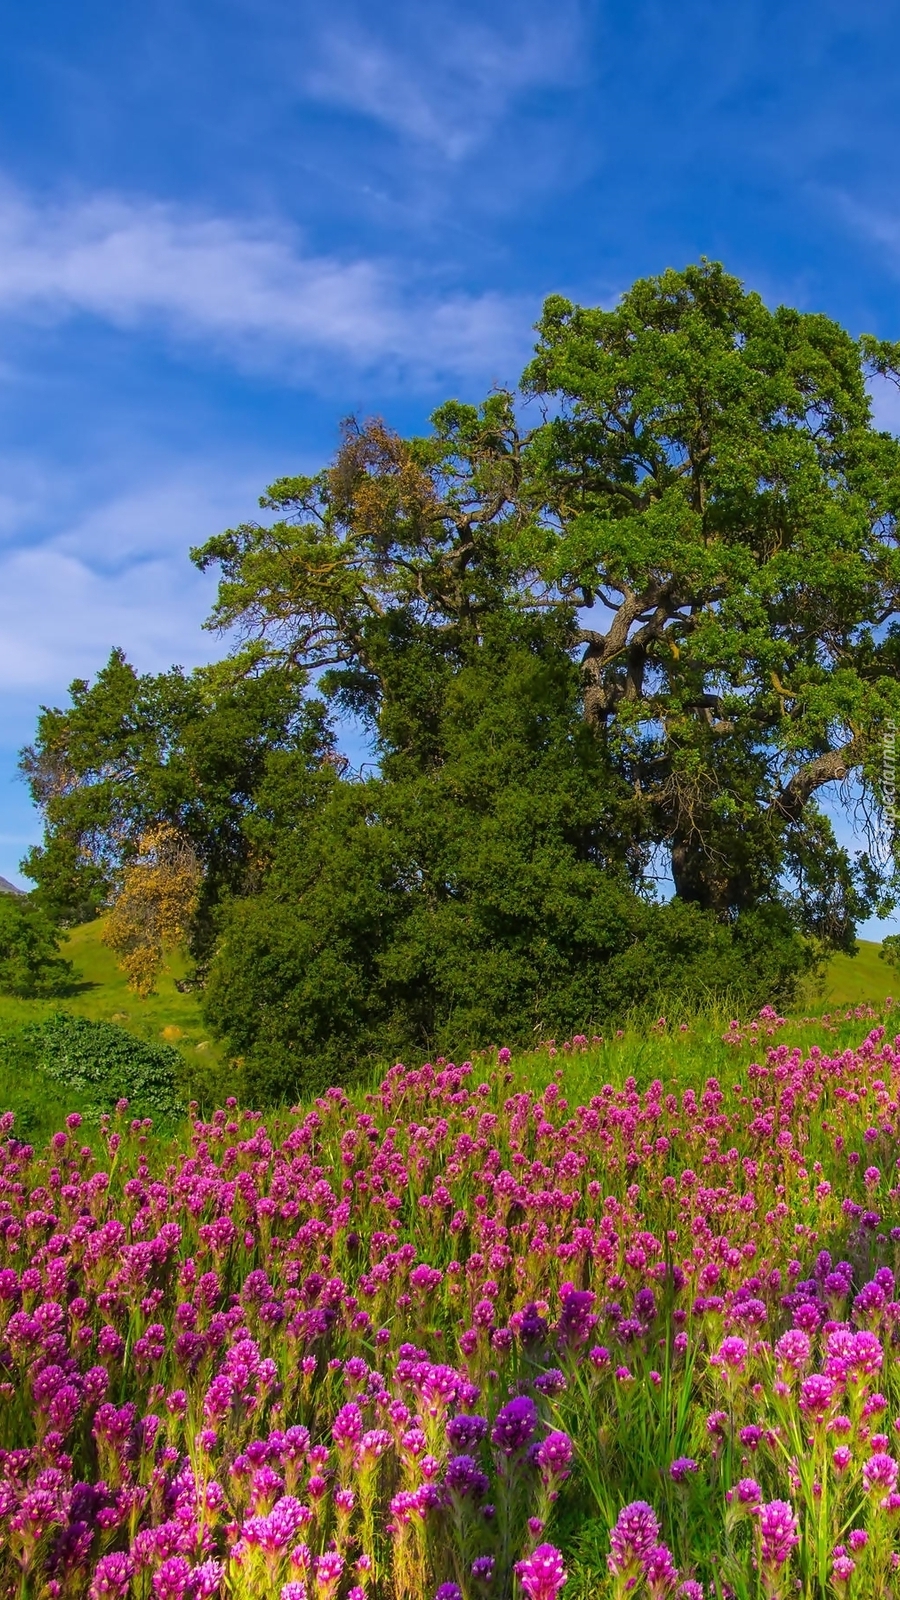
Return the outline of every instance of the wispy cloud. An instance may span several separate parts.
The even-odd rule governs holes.
[[[37,204],[8,188],[0,193],[0,311],[55,319],[83,313],[122,328],[162,324],[173,336],[205,343],[242,361],[266,366],[337,359],[351,367],[428,381],[443,373],[515,378],[531,311],[498,293],[439,293],[387,260],[341,258],[305,251],[296,234],[274,223],[203,215],[180,206],[105,196],[67,204]]]
[[[507,114],[515,101],[532,90],[564,83],[580,72],[577,44],[582,32],[581,10],[575,0],[562,0],[560,4],[510,8],[490,26],[479,20],[466,21],[440,7],[410,8],[396,43],[356,21],[344,18],[321,33],[303,84],[312,97],[374,120],[454,161],[473,154]]]

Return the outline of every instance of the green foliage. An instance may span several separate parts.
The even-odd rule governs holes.
[[[59,954],[57,930],[45,912],[27,897],[2,893],[0,897],[0,994],[26,998],[53,996],[63,993],[72,982],[73,974],[72,965]]]
[[[548,299],[522,391],[541,400],[540,421],[525,433],[511,392],[437,409],[428,436],[403,440],[380,421],[347,424],[335,460],[316,476],[280,478],[260,501],[267,518],[227,530],[192,553],[221,578],[209,625],[238,643],[224,664],[140,678],[117,651],[93,685],[76,681],[67,710],[44,710],[23,767],[46,820],[45,842],[25,865],[52,913],[73,922],[107,904],[151,828],[168,827],[195,853],[204,877],[190,938],[209,1022],[228,1051],[246,1060],[252,1095],[278,1098],[388,1055],[583,1029],[623,1014],[732,996],[734,1006],[782,998],[831,951],[853,952],[857,922],[896,903],[900,876],[871,852],[846,850],[819,801],[826,791],[860,798],[874,823],[885,809],[882,738],[900,714],[900,442],[874,427],[866,380],[900,375],[900,346],[854,338],[827,317],[767,306],[717,265],[706,262],[637,282],[612,311]],[[378,758],[373,777],[350,774],[334,752],[325,706],[362,718]],[[653,884],[674,881],[673,904],[654,904]]]
[[[529,442],[527,469],[535,494],[551,514],[532,520],[519,537],[522,561],[538,568],[563,599],[576,596],[598,614],[597,624],[582,630],[586,714],[638,782],[650,832],[669,849],[678,893],[727,915],[784,891],[789,876],[809,930],[840,944],[867,906],[891,904],[893,874],[880,881],[871,861],[849,862],[814,805],[818,790],[854,774],[876,807],[881,803],[882,731],[900,712],[900,550],[900,442],[873,428],[865,377],[874,369],[896,371],[897,348],[854,339],[830,319],[781,307],[772,312],[717,265],[705,263],[636,283],[613,311],[580,308],[556,296],[547,302],[525,388],[551,399],[554,413]],[[816,879],[815,856],[829,863]]]
[[[434,759],[423,764],[419,740],[385,752],[382,776],[352,786],[320,775],[299,808],[297,775],[288,765],[275,770],[262,792],[253,838],[271,863],[258,893],[227,905],[204,999],[206,1017],[234,1054],[246,1058],[250,1098],[288,1100],[385,1059],[431,1050],[449,1053],[498,1042],[521,1044],[698,997],[733,996],[747,1004],[785,994],[809,960],[809,949],[782,907],[760,908],[728,928],[695,904],[653,905],[626,872],[622,788],[579,714],[577,671],[553,638],[556,625],[525,620],[485,628],[483,642],[451,677],[439,706],[425,693]],[[416,673],[406,670],[398,702],[407,731],[415,724]]]
[[[900,969],[900,935],[888,935],[883,939],[880,951],[880,956],[892,969]]]
[[[118,1026],[57,1012],[42,1020],[0,1035],[0,1057],[6,1069],[54,1082],[67,1105],[71,1092],[95,1115],[114,1110],[118,1099],[127,1098],[132,1115],[174,1118],[181,1116],[185,1107],[176,1087],[184,1065],[178,1052],[167,1046],[150,1044],[136,1039]]]

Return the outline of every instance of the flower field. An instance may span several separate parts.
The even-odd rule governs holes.
[[[473,1063],[394,1067],[372,1094],[331,1091],[310,1107],[266,1117],[231,1105],[172,1140],[120,1112],[89,1133],[73,1114],[44,1151],[17,1142],[9,1114],[2,1119],[0,1194],[0,1590],[5,1597],[156,1600],[551,1600],[595,1596],[865,1597],[900,1594],[900,1036],[861,1008],[811,1042],[790,1043],[774,1011],[726,1032],[729,1072],[696,1081],[602,1084],[570,1100],[583,1039],[543,1062],[543,1086],[530,1088],[507,1050]]]

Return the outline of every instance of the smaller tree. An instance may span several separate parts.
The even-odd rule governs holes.
[[[138,856],[122,871],[119,889],[103,933],[103,940],[118,956],[121,969],[127,974],[130,987],[143,998],[151,994],[168,951],[186,943],[192,920],[197,907],[203,874],[198,855],[190,841],[170,824],[159,824],[141,836]]]
[[[50,918],[27,897],[0,894],[0,993],[26,998],[53,996],[63,992],[74,977],[72,965],[59,954],[57,932]]]

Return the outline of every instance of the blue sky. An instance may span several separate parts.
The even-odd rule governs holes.
[[[442,397],[479,398],[494,381],[514,381],[527,355],[542,296],[558,290],[587,302],[612,301],[635,277],[706,255],[720,259],[766,297],[828,312],[854,330],[900,338],[900,12],[882,3],[672,3],[536,0],[482,4],[307,4],[302,0],[146,0],[139,6],[47,0],[5,9],[0,93],[0,874],[17,879],[17,861],[39,830],[14,766],[41,702],[60,703],[71,677],[90,675],[119,643],[142,670],[207,659],[213,645],[200,629],[212,586],[188,565],[187,546],[254,512],[257,493],[276,475],[322,464],[347,412],[379,412],[400,428],[417,427]],[[883,423],[900,429],[900,403],[878,396]]]

